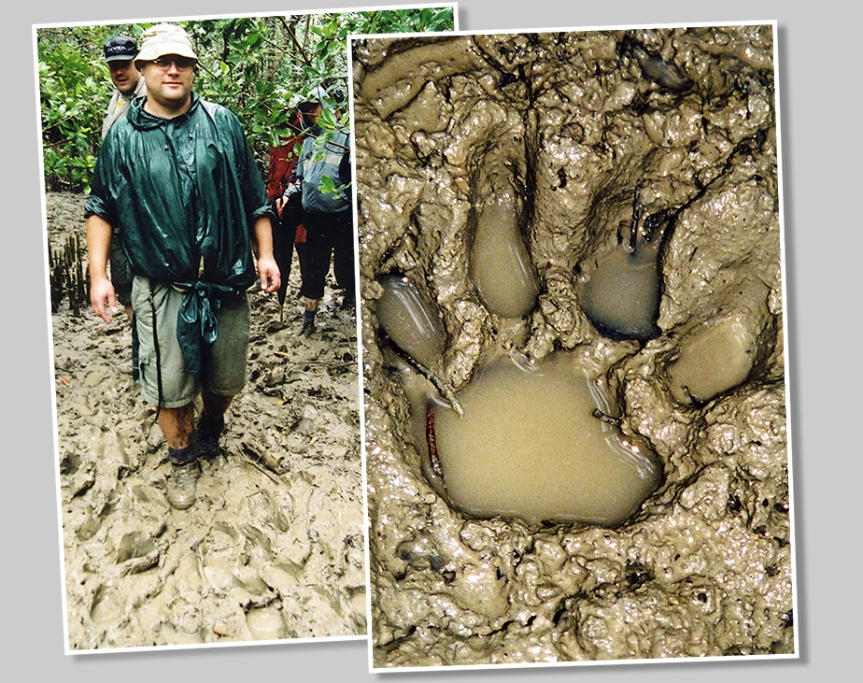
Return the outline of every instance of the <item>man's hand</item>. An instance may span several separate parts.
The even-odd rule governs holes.
[[[295,187],[296,183],[292,183],[294,184],[289,184],[284,193],[281,197],[277,198],[275,202],[279,218],[281,218],[284,210],[288,205],[291,201],[291,198],[295,195],[291,194],[287,194],[288,190]],[[295,201],[299,202],[300,198]]]
[[[253,229],[255,240],[257,266],[260,282],[261,290],[268,294],[279,290],[281,282],[279,269],[274,257],[271,222],[269,216],[262,216],[256,219]]]
[[[90,297],[91,305],[95,314],[106,322],[110,322],[114,314],[117,310],[114,287],[108,278],[100,278],[91,282],[90,293]]]
[[[278,290],[281,283],[280,276],[280,272],[274,258],[270,257],[259,257],[257,261],[257,265],[260,281],[261,290],[266,293],[272,293]]]
[[[90,290],[90,297],[91,305],[95,314],[106,322],[110,322],[117,309],[114,288],[107,276],[107,266],[112,234],[112,228],[110,224],[98,215],[91,215],[87,220],[86,228],[89,270],[91,283]]]

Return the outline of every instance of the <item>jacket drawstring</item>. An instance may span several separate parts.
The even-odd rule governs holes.
[[[157,409],[155,419],[157,422],[163,403],[163,395],[162,372],[160,354],[160,349],[158,341],[156,307],[154,298],[155,286],[153,279],[148,279],[149,289],[149,300],[151,308],[153,337],[154,351],[155,350],[158,393]]]

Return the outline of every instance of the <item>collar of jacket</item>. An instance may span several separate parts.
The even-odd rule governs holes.
[[[165,125],[169,123],[180,123],[192,115],[200,105],[200,98],[196,92],[191,92],[191,104],[188,110],[179,116],[171,119],[167,119],[155,116],[145,111],[144,106],[147,97],[136,98],[131,102],[127,118],[130,124],[135,128],[139,130],[151,130]]]

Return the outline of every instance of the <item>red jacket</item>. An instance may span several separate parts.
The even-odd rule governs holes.
[[[295,145],[303,140],[301,135],[296,135],[288,137],[279,136],[284,145],[270,148],[270,158],[266,189],[270,200],[274,201],[283,194],[288,184],[292,171],[298,160],[297,155],[293,152]],[[289,125],[292,129],[301,130],[301,123],[298,115],[296,112],[289,121]]]

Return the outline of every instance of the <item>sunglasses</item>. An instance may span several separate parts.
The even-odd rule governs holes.
[[[178,70],[186,70],[192,68],[195,64],[196,60],[187,57],[179,56],[165,56],[154,59],[151,63],[163,70],[167,70],[173,63]]]

